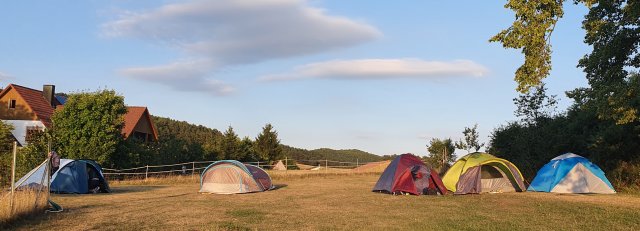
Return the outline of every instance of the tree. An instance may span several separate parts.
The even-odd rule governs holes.
[[[477,131],[477,124],[476,124],[471,128],[465,127],[463,134],[465,138],[462,141],[462,139],[455,143],[455,147],[459,149],[467,150],[469,154],[470,152],[471,154],[471,150],[475,149],[476,153],[480,148],[484,146],[484,143],[479,143],[479,135]]]
[[[640,78],[637,71],[640,66],[640,29],[640,2],[631,0],[574,0],[575,4],[583,4],[588,7],[589,11],[582,24],[582,28],[586,30],[585,42],[593,47],[591,53],[584,56],[579,62],[579,67],[583,68],[590,86],[589,88],[579,88],[567,94],[577,102],[579,107],[594,107],[600,119],[612,120],[619,124],[629,123],[640,120]],[[511,26],[491,38],[491,42],[500,42],[506,48],[522,49],[525,56],[525,63],[516,71],[515,79],[518,84],[517,90],[522,93],[528,92],[530,88],[541,84],[541,80],[547,76],[551,67],[551,49],[550,38],[557,22],[563,15],[563,4],[566,0],[540,0],[536,1],[522,0],[509,0],[505,7],[515,11],[515,20]]]
[[[454,142],[450,138],[444,139],[433,138],[431,139],[427,149],[429,153],[427,160],[432,166],[442,170],[444,168],[448,167],[456,159],[454,154],[455,150]]]
[[[123,138],[121,133],[123,125],[123,117],[127,110],[124,101],[124,97],[119,95],[114,90],[101,90],[94,92],[87,92],[70,94],[65,105],[62,109],[55,112],[52,117],[53,127],[52,131],[57,143],[57,152],[66,158],[79,159],[93,159],[105,166],[112,167],[116,167],[128,161],[122,156],[117,156],[117,148],[123,143]]]
[[[222,158],[218,158],[221,159],[234,160],[238,160],[242,159],[240,150],[240,143],[241,141],[237,134],[236,134],[231,126],[230,125],[226,131],[225,131],[222,143],[221,144],[221,149],[220,153]]]
[[[258,156],[263,160],[278,160],[283,157],[283,153],[282,148],[280,145],[280,141],[277,136],[278,136],[277,132],[273,130],[272,124],[267,124],[263,127],[263,131],[256,137],[254,149]]]
[[[254,150],[254,143],[252,139],[247,136],[245,136],[241,141],[239,147],[240,156],[243,158],[239,159],[244,162],[252,162],[259,161],[260,159],[257,154]]]
[[[555,112],[557,103],[556,95],[547,96],[546,92],[546,88],[544,82],[539,86],[535,87],[535,90],[522,94],[517,98],[513,99],[513,100],[517,107],[515,114],[516,116],[521,118],[522,121],[529,124],[533,124],[541,118],[546,117],[552,117]]]
[[[526,0],[509,0],[505,7],[514,10],[516,19],[509,28],[500,32],[489,40],[492,42],[500,42],[506,48],[522,49],[525,59],[524,64],[518,68],[515,74],[515,79],[518,84],[517,91],[524,93],[528,92],[531,87],[539,85],[543,79],[547,77],[551,69],[551,49],[550,38],[557,22],[563,15],[562,5],[565,0],[538,0],[534,1]]]
[[[4,186],[10,183],[11,167],[12,157],[13,137],[11,131],[13,130],[13,126],[4,122],[0,120],[0,186]]]

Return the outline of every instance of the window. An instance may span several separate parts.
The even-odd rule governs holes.
[[[140,141],[147,142],[148,133],[144,133],[136,131],[134,133],[133,131],[133,136],[136,140]]]
[[[10,99],[9,102],[9,106],[8,104],[9,109],[15,109],[16,107],[16,100],[14,99]]]

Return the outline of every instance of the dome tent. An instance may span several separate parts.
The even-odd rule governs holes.
[[[61,159],[59,168],[51,177],[50,188],[50,192],[57,193],[76,193],[83,194],[93,192],[110,192],[110,189],[106,180],[103,175],[101,166],[92,160],[80,159],[81,160],[65,159]],[[21,188],[42,187],[42,185],[46,180],[47,175],[45,172],[47,162],[45,161],[37,167],[32,170],[20,179],[16,184],[16,188]]]
[[[571,153],[567,153],[554,158],[540,169],[527,190],[530,191],[564,193],[596,193],[609,194],[616,193],[613,187],[600,168],[582,156]]]
[[[409,193],[415,195],[435,193],[443,195],[448,193],[436,171],[424,164],[422,160],[416,156],[411,154],[402,154],[394,159],[387,167],[382,174],[373,189],[374,192],[383,192],[395,194],[400,193]]]
[[[526,190],[523,182],[523,178],[517,167],[510,162],[504,159],[498,158],[490,154],[477,152],[464,156],[454,163],[451,167],[445,174],[443,178],[443,182],[447,189],[457,194],[463,194],[489,192],[512,192],[516,191],[521,192]]]
[[[250,165],[246,165],[234,160],[222,160],[211,163],[202,173],[201,178],[200,192],[205,193],[228,194],[259,192],[269,190],[273,188],[270,176],[262,169],[256,166]]]

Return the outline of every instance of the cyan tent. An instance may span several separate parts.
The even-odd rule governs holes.
[[[566,193],[596,193],[609,194],[616,192],[602,170],[597,166],[582,156],[571,153],[568,153],[554,158],[540,169],[528,188],[528,191]]]
[[[50,187],[50,192],[57,193],[80,193],[82,194],[92,192],[109,192],[110,190],[107,182],[102,173],[102,169],[99,164],[91,160],[60,159],[60,168],[51,176]],[[46,165],[46,161],[20,179],[16,184],[18,188],[43,187],[46,183],[47,174],[45,173]]]

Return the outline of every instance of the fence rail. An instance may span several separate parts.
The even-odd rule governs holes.
[[[119,179],[136,177],[138,178],[142,176],[147,179],[150,175],[155,176],[176,174],[183,175],[193,175],[198,174],[214,161],[193,161],[189,162],[172,164],[151,165],[122,169],[103,168],[103,176],[114,179]],[[352,169],[366,164],[370,162],[359,162],[357,159],[355,162],[326,160],[296,160],[286,159],[282,162],[294,161],[301,164],[312,166],[314,170],[323,169]],[[251,164],[263,168],[270,169],[276,166],[268,162],[257,161],[259,162],[242,162],[245,164]],[[298,165],[287,164],[284,166],[288,169],[292,167],[298,167]]]

